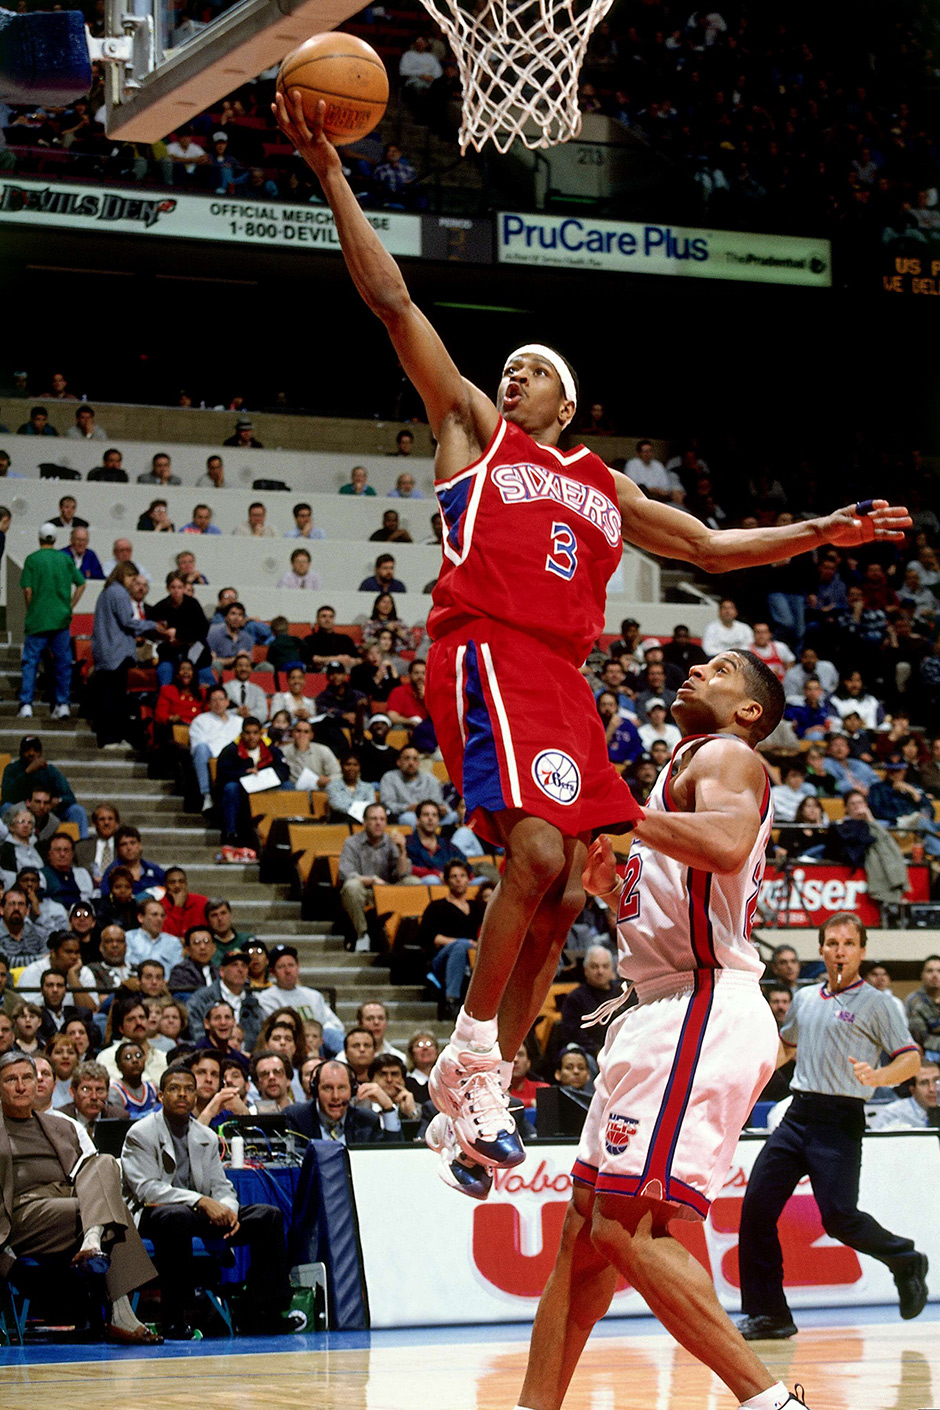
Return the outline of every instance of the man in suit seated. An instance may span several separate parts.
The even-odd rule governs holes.
[[[74,852],[75,864],[89,871],[97,887],[104,873],[115,859],[114,835],[120,823],[120,816],[117,807],[108,803],[99,803],[90,817],[95,832],[76,843]]]
[[[192,1304],[195,1285],[192,1251],[193,1237],[249,1246],[251,1259],[244,1302],[245,1322],[242,1331],[269,1335],[300,1330],[300,1315],[289,1311],[292,1296],[282,1214],[273,1206],[262,1204],[240,1207],[235,1190],[223,1171],[217,1134],[193,1119],[196,1102],[196,1079],[184,1064],[172,1064],[160,1078],[161,1110],[132,1124],[121,1153],[124,1175],[142,1235],[153,1242],[160,1277],[163,1325],[167,1338],[189,1340],[194,1332],[186,1320],[187,1308]]]
[[[323,1063],[315,1074],[311,1087],[311,1101],[289,1105],[283,1112],[289,1129],[295,1130],[312,1140],[333,1140],[349,1146],[378,1143],[395,1143],[403,1140],[399,1112],[394,1106],[377,1114],[371,1111],[351,1105],[356,1081],[351,1069],[342,1061],[328,1061]]]
[[[108,1101],[110,1078],[107,1070],[98,1062],[92,1060],[79,1063],[74,1070],[70,1083],[72,1101],[58,1109],[73,1120],[87,1132],[90,1138],[94,1140],[96,1122],[100,1119],[127,1119],[127,1113],[124,1107]]]
[[[77,1128],[60,1117],[37,1111],[37,1071],[32,1057],[12,1050],[0,1056],[0,1105],[4,1119],[0,1123],[0,1277],[7,1277],[20,1257],[71,1256],[72,1265],[88,1273],[104,1275],[111,1311],[106,1333],[108,1340],[137,1345],[156,1345],[163,1341],[137,1319],[130,1306],[129,1294],[155,1277],[155,1270],[145,1251],[121,1193],[121,1169],[111,1156],[100,1154],[83,1156]]]

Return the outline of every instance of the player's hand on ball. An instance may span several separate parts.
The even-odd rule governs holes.
[[[854,546],[878,540],[885,541],[900,541],[904,539],[906,530],[911,527],[912,520],[905,506],[891,505],[887,500],[871,500],[842,508],[829,516],[827,524],[827,541],[838,546]]]
[[[856,1079],[863,1085],[870,1087],[876,1087],[880,1085],[880,1080],[878,1072],[865,1062],[850,1058]]]
[[[586,891],[592,895],[603,896],[614,890],[618,882],[616,867],[616,856],[609,838],[603,834],[591,844],[582,874],[582,882]]]
[[[321,100],[317,106],[317,114],[312,129],[308,125],[304,112],[299,90],[293,88],[286,97],[280,92],[276,92],[272,110],[279,126],[317,176],[323,176],[332,166],[341,169],[341,160],[335,148],[324,135],[323,126],[327,105]]]

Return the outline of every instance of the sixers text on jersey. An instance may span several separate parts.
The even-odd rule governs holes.
[[[600,528],[611,545],[619,545],[622,535],[622,520],[619,508],[607,495],[578,480],[554,471],[547,471],[533,463],[497,467],[492,476],[504,503],[511,504],[525,501],[550,500],[574,512]]]

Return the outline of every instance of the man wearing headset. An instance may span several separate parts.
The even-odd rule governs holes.
[[[288,1106],[283,1113],[288,1127],[313,1140],[331,1140],[347,1145],[401,1142],[403,1138],[398,1110],[389,1098],[389,1109],[377,1113],[351,1104],[359,1087],[352,1070],[342,1061],[327,1061],[320,1066],[311,1084],[311,1101]]]

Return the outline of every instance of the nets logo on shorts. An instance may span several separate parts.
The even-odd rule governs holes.
[[[605,1146],[608,1154],[615,1156],[623,1153],[628,1147],[631,1137],[637,1132],[639,1124],[638,1119],[616,1113],[612,1113],[608,1119],[605,1132]]]
[[[557,803],[568,806],[576,800],[580,792],[581,782],[580,772],[575,762],[568,754],[558,750],[545,750],[537,755],[532,765],[532,776],[540,790]]]

